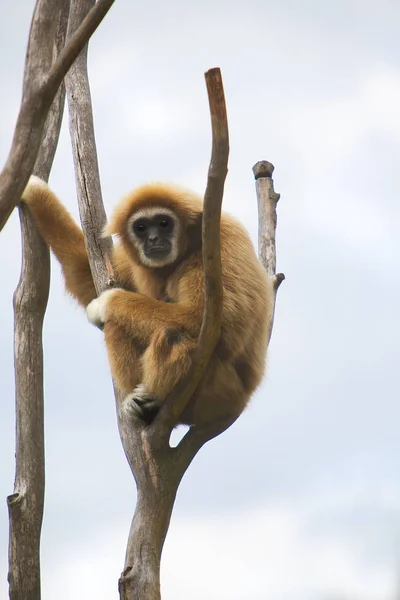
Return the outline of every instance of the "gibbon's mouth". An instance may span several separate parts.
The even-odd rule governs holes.
[[[164,257],[170,253],[170,247],[165,245],[160,245],[156,246],[153,246],[149,248],[146,249],[146,256],[151,257]]]

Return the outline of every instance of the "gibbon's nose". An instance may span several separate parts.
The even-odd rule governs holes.
[[[158,238],[158,233],[156,228],[150,228],[148,236],[148,241],[152,243],[154,243],[158,241],[159,237]]]

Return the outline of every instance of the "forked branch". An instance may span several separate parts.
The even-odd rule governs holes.
[[[138,488],[138,500],[129,538],[124,570],[119,581],[120,597],[125,600],[156,600],[160,598],[159,571],[162,548],[167,531],[177,489],[184,472],[203,443],[226,428],[227,424],[220,425],[207,432],[190,436],[180,448],[169,448],[170,433],[204,373],[220,334],[222,298],[222,286],[220,252],[220,214],[229,149],[227,118],[220,69],[211,69],[206,75],[211,114],[213,143],[212,154],[204,203],[203,224],[203,249],[205,296],[205,307],[202,326],[190,376],[171,395],[160,414],[150,426],[118,409],[118,423],[123,446]],[[100,235],[103,224],[103,211],[98,170],[85,51],[73,67],[67,79],[67,89],[70,108],[70,125],[82,222],[93,277],[97,291],[103,290],[111,275],[107,260],[111,247],[99,252]],[[93,0],[73,0],[82,19]],[[85,131],[85,139],[80,138],[79,131]]]

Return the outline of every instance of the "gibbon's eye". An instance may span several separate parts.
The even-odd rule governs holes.
[[[135,232],[139,233],[143,233],[146,231],[146,227],[147,228],[145,224],[141,222],[138,222],[134,224],[134,228]]]
[[[159,224],[159,225],[161,228],[165,228],[169,226],[170,222],[169,219],[162,219]]]

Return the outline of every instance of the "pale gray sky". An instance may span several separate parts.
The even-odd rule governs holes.
[[[203,72],[213,66],[222,67],[231,135],[231,152],[224,207],[242,219],[255,240],[257,227],[256,204],[251,167],[263,158],[275,163],[275,188],[279,192],[278,269],[288,276],[280,290],[267,376],[248,410],[230,430],[202,450],[188,471],[180,489],[163,558],[162,575],[163,600],[372,600],[394,600],[400,573],[399,319],[400,293],[400,184],[397,165],[400,154],[400,4],[395,0],[282,1],[210,2],[118,0],[90,43],[90,72],[104,200],[108,210],[132,187],[152,179],[169,179],[203,192],[210,153],[210,124]],[[51,297],[45,323],[47,488],[42,544],[43,598],[115,600],[135,498],[134,485],[118,438],[111,385],[101,334],[88,325],[84,313],[65,296],[58,266],[53,262]],[[2,384],[0,423],[0,599],[6,598],[8,516],[4,497],[12,492],[14,471],[14,415],[12,337],[12,295],[21,269],[19,223],[14,214],[0,236],[0,376]],[[0,163],[7,157],[19,104],[24,58],[33,0],[9,4],[0,22],[2,113],[0,121]],[[50,183],[64,202],[77,215],[68,127],[65,123]]]

